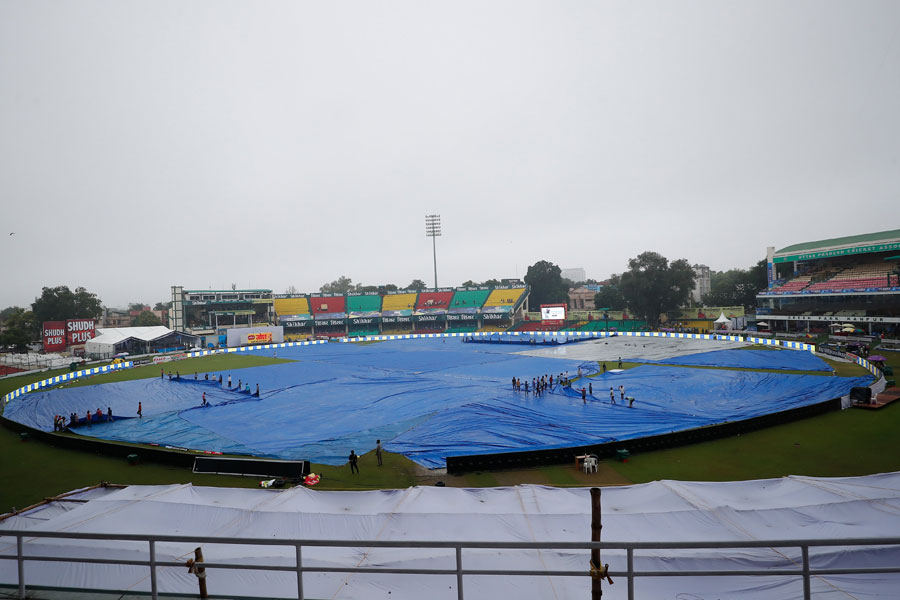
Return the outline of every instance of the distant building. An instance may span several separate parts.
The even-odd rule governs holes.
[[[692,267],[695,274],[695,283],[694,288],[691,293],[691,297],[696,304],[701,304],[703,296],[709,293],[711,289],[711,275],[710,268],[706,265],[696,264]]]
[[[597,284],[588,284],[575,288],[571,288],[568,293],[569,307],[570,310],[596,310],[595,300],[595,296],[603,287],[603,285]]]
[[[585,268],[570,268],[566,269],[561,269],[561,277],[569,280],[575,283],[585,282],[586,278]]]
[[[116,328],[129,327],[133,318],[129,311],[111,308],[104,308],[104,310],[99,327],[104,328]]]

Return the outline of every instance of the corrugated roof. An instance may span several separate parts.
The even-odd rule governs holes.
[[[840,247],[851,247],[855,245],[873,244],[900,240],[900,229],[893,230],[815,241],[802,243],[789,246],[778,250],[775,255],[817,251]]]

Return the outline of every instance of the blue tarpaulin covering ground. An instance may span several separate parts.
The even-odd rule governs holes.
[[[626,359],[632,362],[657,363],[694,366],[708,366],[755,369],[773,369],[803,371],[832,371],[831,367],[820,358],[809,352],[784,349],[738,349],[734,350],[714,350],[661,360],[649,360],[638,357]]]
[[[597,373],[597,363],[521,355],[522,346],[507,344],[470,344],[452,338],[391,341],[373,344],[345,343],[278,349],[278,357],[295,361],[231,371],[232,382],[260,386],[260,397],[228,389],[214,382],[182,377],[180,382],[150,379],[28,394],[7,405],[5,416],[33,427],[51,431],[53,415],[113,410],[118,420],[76,429],[79,433],[100,438],[343,465],[351,448],[361,454],[373,450],[376,438],[382,440],[387,451],[401,453],[427,467],[443,467],[447,456],[552,448],[628,439],[747,418],[810,404],[847,394],[851,387],[868,384],[869,377],[847,378],[647,365],[616,373],[611,372],[575,381],[573,389],[557,387],[540,397],[512,390],[511,377],[525,379],[567,372],[575,378],[580,365],[584,375]],[[762,352],[791,361],[806,352]],[[631,408],[620,401],[619,385],[636,400]],[[583,403],[579,388],[591,384],[594,392]],[[732,366],[733,354],[753,353],[722,351],[722,361]],[[716,352],[706,352],[701,360],[714,365]],[[609,388],[614,387],[617,405],[610,404]],[[135,418],[138,402],[142,402],[143,418]],[[204,391],[211,406],[199,407]]]

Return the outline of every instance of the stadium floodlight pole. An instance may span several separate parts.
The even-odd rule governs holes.
[[[432,237],[433,243],[434,269],[434,285],[435,289],[438,289],[436,259],[436,237],[441,236],[441,231],[440,214],[425,215],[426,233],[426,237]]]

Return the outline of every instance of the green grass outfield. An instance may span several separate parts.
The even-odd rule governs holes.
[[[874,411],[854,409],[832,413],[739,436],[674,449],[636,454],[626,464],[611,460],[603,461],[599,475],[584,475],[569,464],[524,470],[473,473],[460,476],[438,476],[430,473],[400,455],[386,454],[383,468],[377,466],[372,452],[360,457],[360,475],[351,475],[347,466],[313,465],[313,471],[321,475],[320,489],[374,489],[429,485],[439,480],[450,486],[478,487],[527,483],[567,486],[630,484],[662,479],[722,481],[777,477],[791,474],[817,476],[848,476],[900,470],[900,407],[893,405]],[[186,468],[150,463],[128,465],[124,460],[93,453],[64,450],[37,440],[21,441],[18,433],[0,427],[0,513],[34,504],[42,499],[103,481],[124,484],[156,484],[189,483],[210,486],[257,487],[258,479],[232,476],[196,475]],[[163,364],[165,371],[178,369],[185,376],[195,372],[226,373],[244,368],[289,360],[234,354],[211,356]],[[71,385],[86,385],[160,376],[160,365],[149,365],[97,376]],[[15,388],[67,370],[61,370],[0,380],[0,396]],[[851,376],[865,373],[857,366],[829,361],[841,375]],[[885,352],[894,371],[900,371],[900,355]]]

